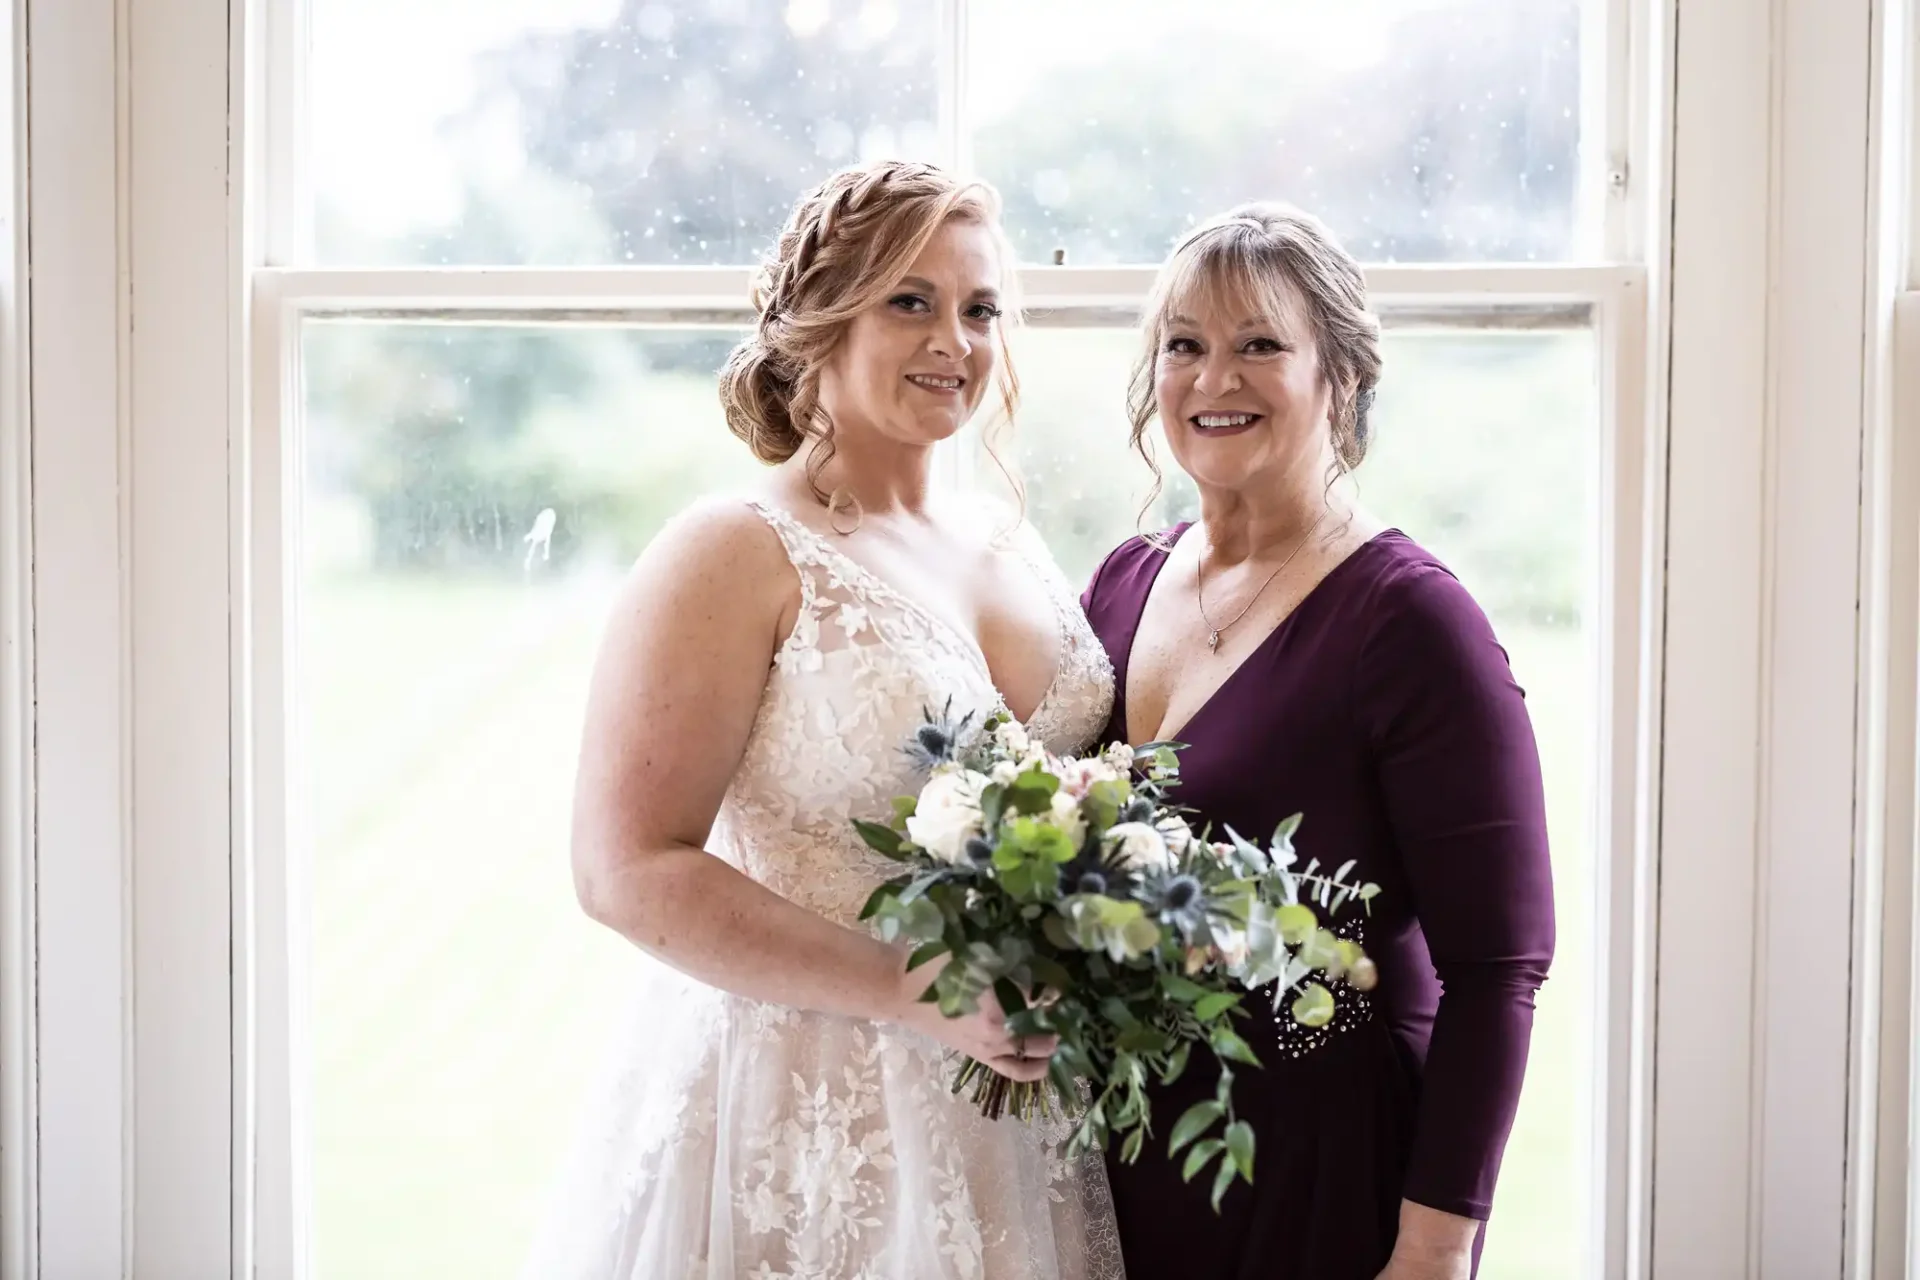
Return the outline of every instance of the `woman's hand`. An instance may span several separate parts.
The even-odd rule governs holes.
[[[952,1019],[942,1014],[937,1005],[919,1000],[947,960],[943,955],[902,974],[898,995],[898,1010],[893,1020],[977,1060],[1014,1082],[1036,1082],[1046,1077],[1049,1059],[1059,1041],[1053,1036],[1019,1038],[1008,1030],[1003,1010],[991,990],[982,993],[978,1011]]]
[[[1402,1201],[1399,1232],[1392,1258],[1376,1280],[1472,1280],[1472,1251],[1480,1226],[1476,1220],[1444,1212],[1408,1201]]]

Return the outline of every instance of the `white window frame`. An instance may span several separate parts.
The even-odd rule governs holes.
[[[1855,1117],[1858,1153],[1849,1198],[1874,1220],[1861,1232],[1849,1261],[1852,1275],[1890,1280],[1920,1273],[1920,1169],[1920,1022],[1913,1005],[1920,986],[1920,794],[1916,789],[1920,736],[1920,6],[1890,3],[1877,16],[1873,109],[1878,130],[1875,148],[1884,159],[1872,209],[1875,295],[1893,299],[1889,314],[1868,313],[1867,389],[1875,404],[1868,444],[1880,462],[1865,493],[1866,585],[1877,602],[1862,627],[1863,682],[1871,693],[1861,720],[1861,752],[1869,767],[1861,795],[1862,844],[1871,854],[1859,964],[1875,978],[1857,1012],[1863,1034],[1852,1065],[1858,1098],[1872,1100]]]
[[[1613,68],[1585,107],[1622,187],[1606,200],[1603,262],[1588,265],[1374,269],[1369,280],[1382,309],[1586,305],[1599,338],[1606,507],[1601,588],[1611,610],[1600,674],[1612,733],[1597,782],[1609,840],[1604,1016],[1597,1268],[1604,1276],[1895,1275],[1880,1203],[1910,1200],[1905,1114],[1887,1139],[1912,1054],[1893,1055],[1896,971],[1911,963],[1911,783],[1899,780],[1902,599],[1913,393],[1884,413],[1878,389],[1920,343],[1883,288],[1888,218],[1872,216],[1899,130],[1875,113],[1896,81],[1888,43],[1912,0],[1619,0],[1594,21]],[[10,417],[0,384],[0,483],[31,456],[29,521],[0,528],[0,625],[32,642],[0,672],[0,788],[31,782],[31,821],[0,825],[0,912],[27,912],[36,951],[0,950],[0,1123],[40,1137],[0,1152],[0,1264],[57,1274],[300,1275],[292,1017],[281,999],[298,922],[286,833],[287,540],[297,528],[298,316],[321,313],[658,315],[663,307],[739,315],[743,273],[724,269],[341,272],[296,268],[300,203],[275,173],[293,165],[302,6],[292,0],[13,0],[32,24],[30,404]],[[1145,272],[1033,268],[1023,273],[1034,306],[1105,312],[1137,301]],[[961,0],[942,0],[945,29],[964,32]],[[1887,975],[1876,973],[1884,871]],[[942,116],[961,162],[957,108]]]
[[[25,2],[13,0],[0,8],[0,1153],[18,1153],[20,1158],[0,1161],[0,1277],[23,1276],[38,1253],[36,1183],[27,1172],[36,1166],[36,1021],[32,978],[35,799],[33,712],[32,458],[27,426],[30,419],[26,379],[30,363],[27,341],[26,139]]]

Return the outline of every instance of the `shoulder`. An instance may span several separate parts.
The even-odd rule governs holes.
[[[1439,558],[1399,531],[1390,529],[1370,541],[1356,555],[1367,555],[1367,616],[1373,630],[1385,624],[1436,627],[1467,625],[1475,629],[1486,627],[1485,615],[1467,588]]]
[[[1188,527],[1186,522],[1163,530],[1132,537],[1113,548],[1103,559],[1095,571],[1089,583],[1089,595],[1097,595],[1112,591],[1125,591],[1131,586],[1136,586],[1143,576],[1150,579],[1161,567],[1175,543]]]
[[[670,519],[647,545],[628,575],[628,594],[652,600],[703,601],[717,607],[777,615],[784,606],[786,593],[776,590],[778,583],[794,578],[788,551],[773,507],[748,495],[714,495],[698,500]]]
[[[1363,686],[1388,687],[1426,685],[1433,689],[1490,683],[1504,687],[1512,684],[1509,662],[1486,615],[1469,590],[1441,560],[1399,532],[1389,530],[1362,550],[1370,554],[1358,653]]]

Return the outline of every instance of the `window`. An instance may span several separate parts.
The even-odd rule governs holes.
[[[1146,469],[1126,452],[1123,393],[1136,339],[1125,326],[1171,239],[1193,220],[1252,195],[1280,194],[1321,212],[1364,260],[1389,331],[1375,452],[1359,475],[1368,505],[1442,554],[1489,610],[1529,694],[1547,777],[1562,934],[1482,1274],[1490,1278],[1597,1274],[1606,1191],[1627,1173],[1603,1120],[1625,1101],[1625,1049],[1601,1033],[1629,995],[1603,925],[1635,868],[1614,759],[1635,732],[1620,666],[1635,660],[1637,531],[1641,270],[1610,263],[1633,247],[1633,198],[1613,183],[1632,64],[1623,15],[1600,0],[1192,0],[1188,3],[835,0],[552,1],[535,15],[504,0],[306,0],[306,21],[280,31],[267,240],[276,263],[256,280],[255,450],[257,553],[264,580],[254,642],[286,653],[257,673],[262,884],[252,904],[256,966],[262,1251],[331,1278],[386,1274],[511,1275],[586,1088],[629,955],[573,907],[564,848],[581,699],[605,605],[623,567],[688,496],[750,479],[756,466],[721,423],[711,379],[744,323],[747,273],[802,189],[842,163],[893,153],[978,171],[1002,189],[1035,323],[1016,342],[1026,398],[1014,447],[1033,519],[1076,580],[1140,521]],[[1191,495],[1170,481],[1149,521],[1190,511]],[[992,475],[957,453],[958,475]]]

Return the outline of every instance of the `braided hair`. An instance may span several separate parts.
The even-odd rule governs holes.
[[[764,463],[784,463],[813,441],[822,444],[808,456],[808,479],[818,500],[827,505],[818,477],[833,455],[833,423],[819,400],[821,369],[854,318],[884,300],[945,222],[958,219],[976,222],[998,232],[999,198],[990,185],[959,181],[929,164],[886,160],[836,172],[801,198],[756,277],[752,299],[758,318],[755,332],[734,349],[720,372],[719,396],[728,426]],[[1005,414],[1010,421],[1017,392],[1001,333],[1000,388]]]

